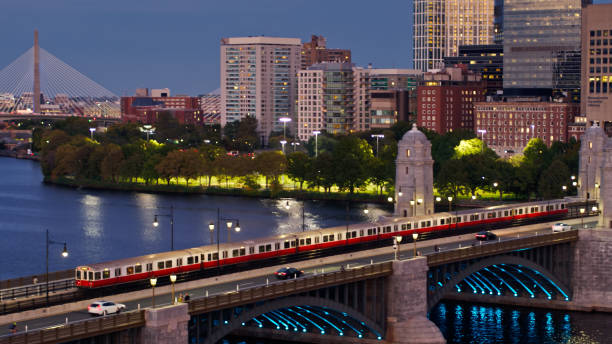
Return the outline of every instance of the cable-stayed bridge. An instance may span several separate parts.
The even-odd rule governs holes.
[[[42,117],[59,118],[74,116],[93,118],[114,119],[120,118],[120,112],[119,97],[40,47],[38,43],[38,31],[34,33],[34,46],[0,71],[0,118],[7,119],[30,118],[37,119]]]

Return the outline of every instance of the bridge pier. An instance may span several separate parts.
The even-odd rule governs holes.
[[[176,305],[157,308],[153,309],[149,308],[145,310],[145,327],[143,328],[141,342],[144,343],[170,344],[175,343],[188,343],[188,324],[190,317],[187,303],[181,303]]]
[[[389,278],[387,294],[387,319],[386,342],[390,344],[427,344],[447,343],[437,326],[427,318],[427,276],[428,266],[426,257],[418,257],[413,259],[393,262],[393,274]]]
[[[612,229],[583,229],[579,231],[579,240],[576,244],[574,255],[574,259],[572,279],[573,298],[572,305],[576,310],[612,312],[612,269],[610,269],[610,257],[612,257]]]

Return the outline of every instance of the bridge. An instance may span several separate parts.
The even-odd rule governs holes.
[[[135,336],[148,343],[151,337],[158,343],[213,343],[232,335],[282,338],[313,343],[341,342],[349,337],[351,342],[417,343],[422,342],[444,342],[439,331],[426,317],[429,310],[441,299],[467,297],[486,302],[504,303],[511,299],[514,304],[539,305],[578,310],[612,310],[611,284],[612,276],[604,258],[612,254],[612,229],[586,229],[556,233],[533,235],[428,254],[422,257],[368,264],[360,267],[310,275],[303,278],[238,289],[233,288],[212,295],[195,298],[186,303],[139,310],[135,312],[72,323],[53,328],[0,337],[0,343],[60,343],[98,336],[117,338]]]
[[[39,46],[38,39],[38,32],[34,32],[34,46],[0,71],[0,120],[39,119],[61,119],[72,116],[102,119],[116,120],[120,119],[119,97],[113,93],[84,75]]]

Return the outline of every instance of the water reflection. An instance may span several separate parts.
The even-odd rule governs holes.
[[[430,313],[429,318],[438,326],[449,343],[560,343],[607,343],[612,336],[612,329],[609,325],[612,321],[612,315],[599,313],[585,313],[488,305],[482,305],[448,301],[437,305]],[[470,320],[465,321],[466,317]]]
[[[102,232],[102,223],[101,219],[103,215],[103,212],[101,208],[101,198],[93,195],[85,195],[82,199],[81,203],[82,207],[81,208],[82,220],[81,220],[84,224],[83,228],[84,234],[87,239],[95,239],[100,237]]]

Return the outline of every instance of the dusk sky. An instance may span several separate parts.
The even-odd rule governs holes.
[[[350,48],[356,65],[366,66],[370,62],[378,68],[409,68],[411,64],[411,1],[395,0],[359,1],[319,0],[297,0],[283,1],[257,0],[216,1],[196,0],[106,0],[102,1],[80,0],[3,0],[0,30],[3,34],[0,56],[0,70],[32,46],[33,30],[38,27],[41,47],[118,95],[131,95],[137,87],[157,88],[168,87],[173,94],[195,95],[212,91],[219,87],[219,42],[222,37],[258,35],[301,38],[303,42],[309,41],[311,33],[326,36],[329,48]]]

